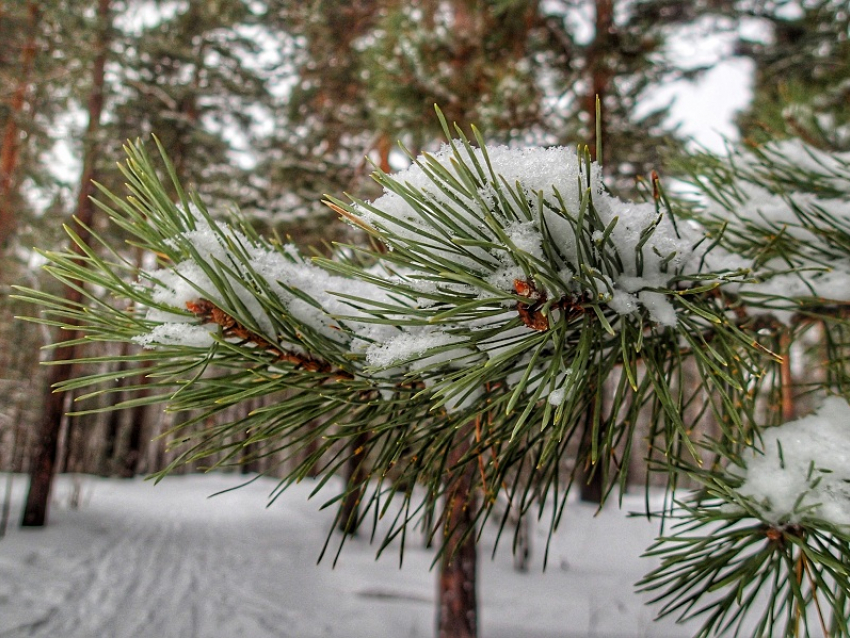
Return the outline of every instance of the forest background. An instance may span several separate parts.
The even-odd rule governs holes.
[[[263,233],[274,232],[324,253],[328,241],[366,241],[321,204],[322,195],[352,192],[365,199],[380,193],[368,178],[373,164],[389,172],[409,162],[397,139],[413,154],[438,148],[443,140],[432,108],[438,103],[450,121],[478,124],[489,143],[596,146],[595,97],[601,98],[604,164],[612,190],[633,197],[654,169],[671,185],[693,147],[690,134],[713,126],[697,113],[685,127],[671,97],[698,85],[722,68],[737,74],[737,81],[722,83],[708,102],[742,107],[729,134],[750,143],[794,134],[823,149],[850,150],[850,139],[839,134],[850,119],[850,14],[845,1],[697,0],[679,3],[668,0],[216,0],[212,1],[96,0],[5,0],[0,3],[0,281],[0,471],[31,472],[45,430],[58,433],[56,471],[124,477],[154,472],[170,464],[170,415],[141,402],[132,410],[67,417],[75,393],[52,394],[50,385],[74,374],[74,366],[40,366],[44,357],[74,359],[73,348],[46,354],[38,349],[58,338],[45,327],[12,319],[33,310],[9,297],[13,283],[73,295],[40,271],[41,257],[30,248],[68,245],[62,226],[74,216],[120,245],[91,202],[92,179],[120,193],[122,178],[116,167],[124,141],[156,134],[170,154],[180,181],[198,189],[217,215],[238,211]],[[243,464],[240,471],[273,473],[283,460],[272,455]]]

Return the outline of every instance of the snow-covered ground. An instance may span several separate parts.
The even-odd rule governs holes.
[[[211,494],[238,484],[240,476],[212,475],[171,477],[156,486],[141,480],[83,479],[82,505],[76,510],[67,507],[73,484],[69,477],[59,477],[48,528],[23,530],[13,525],[0,544],[0,637],[5,638],[220,638],[313,637],[378,638],[428,637],[433,636],[435,573],[429,570],[434,554],[415,541],[409,544],[400,570],[397,552],[388,552],[375,562],[375,547],[360,539],[347,542],[335,569],[329,559],[315,565],[330,522],[330,513],[317,511],[323,495],[307,500],[313,485],[297,485],[267,509],[266,501],[276,482],[265,478],[239,490],[208,498]],[[638,556],[652,540],[656,528],[642,518],[627,518],[625,511],[642,509],[642,496],[625,499],[624,512],[611,507],[594,517],[594,507],[572,502],[554,542],[546,572],[540,572],[545,530],[535,532],[532,567],[528,573],[515,572],[507,543],[493,560],[482,550],[480,585],[482,638],[631,638],[644,637],[683,638],[694,633],[670,621],[656,622],[632,586],[653,564]],[[19,515],[24,495],[25,478],[15,478],[14,512]],[[484,535],[492,543],[494,528]]]

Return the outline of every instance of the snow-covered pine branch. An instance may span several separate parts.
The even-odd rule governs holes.
[[[146,393],[143,399],[187,415],[176,429],[185,461],[216,457],[223,464],[250,443],[258,454],[287,449],[302,460],[282,478],[281,489],[313,472],[328,478],[352,457],[368,458],[368,469],[349,490],[368,490],[361,503],[378,516],[390,495],[399,495],[404,505],[386,530],[384,546],[418,520],[431,521],[430,535],[446,540],[434,504],[462,478],[473,524],[489,517],[496,494],[503,490],[518,511],[554,503],[558,523],[569,487],[580,470],[601,475],[606,491],[625,484],[633,449],[671,484],[688,475],[710,496],[684,506],[685,528],[653,551],[666,561],[645,583],[673,599],[665,611],[690,610],[701,596],[688,597],[692,582],[713,589],[718,575],[736,567],[737,543],[779,556],[773,566],[800,559],[807,538],[848,548],[844,527],[824,531],[776,523],[726,468],[763,444],[759,434],[778,412],[769,402],[788,395],[789,343],[803,333],[792,320],[798,315],[824,331],[829,361],[821,390],[845,394],[848,335],[843,307],[849,296],[845,158],[804,165],[805,187],[792,192],[773,160],[789,155],[766,148],[726,163],[706,160],[704,187],[711,201],[703,212],[674,211],[659,190],[646,202],[624,202],[608,193],[587,153],[563,149],[488,147],[478,134],[475,148],[457,127],[457,137],[397,175],[376,174],[385,194],[373,202],[328,198],[332,207],[385,247],[339,246],[332,258],[306,258],[293,246],[263,239],[246,226],[215,221],[201,200],[159,180],[153,162],[139,144],[128,147],[128,200],[105,192],[104,210],[140,245],[158,256],[158,266],[128,280],[133,265],[102,241],[105,254],[48,253],[49,269],[64,282],[82,282],[88,304],[68,306],[59,298],[25,289],[25,297],[48,308],[46,323],[77,322],[87,339],[129,341],[145,347],[131,360],[149,365],[142,371],[98,372],[70,382],[68,386],[109,385],[121,375],[144,374],[150,381],[130,387]],[[690,557],[675,550],[694,531],[722,520],[733,532],[699,541],[712,551],[730,547],[729,561],[718,565],[706,552]],[[828,598],[838,619],[850,591],[830,568],[832,554],[804,554],[830,576],[819,589],[836,586],[845,598]],[[249,398],[270,397],[268,405],[233,421],[209,427],[207,418]],[[721,628],[736,596],[724,592],[719,614],[708,617],[702,636]],[[806,610],[815,594],[800,595],[800,581],[789,600]],[[635,447],[638,422],[646,422],[647,440]],[[119,301],[103,301],[101,290],[110,291]],[[830,183],[826,200],[814,191]],[[679,564],[687,566],[687,577],[675,576]],[[718,429],[712,438],[704,431],[709,422]]]

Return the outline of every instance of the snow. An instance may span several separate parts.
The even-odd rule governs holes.
[[[0,636],[7,638],[178,638],[266,638],[288,636],[300,638],[396,638],[433,635],[435,573],[429,569],[434,554],[415,539],[409,542],[401,569],[392,546],[375,562],[376,547],[359,538],[347,542],[335,569],[328,558],[315,564],[333,513],[318,511],[318,503],[341,485],[334,483],[310,503],[306,496],[316,486],[308,481],[289,489],[266,510],[265,503],[277,482],[263,478],[237,491],[206,497],[240,483],[237,475],[173,476],[156,486],[140,480],[82,478],[82,506],[75,511],[66,506],[74,481],[65,475],[57,479],[50,525],[43,529],[12,529],[0,543]],[[544,525],[533,533],[532,564],[527,574],[514,571],[507,540],[493,561],[488,557],[495,530],[487,528],[479,573],[482,638],[639,638],[684,638],[694,631],[669,621],[656,622],[631,585],[654,565],[639,556],[655,534],[655,525],[608,507],[594,518],[594,507],[570,501],[561,529],[554,538],[547,571],[541,572]],[[12,512],[20,512],[24,496],[24,477],[16,477]],[[625,508],[642,509],[642,496],[625,496]]]
[[[462,341],[459,337],[452,335],[440,330],[426,328],[415,334],[401,334],[378,346],[370,348],[367,352],[367,361],[370,365],[378,367],[388,367],[397,362],[420,356],[425,353],[438,348]],[[418,361],[419,367],[445,361],[447,362],[457,358],[458,353],[455,348],[440,356],[430,355],[427,359]]]
[[[159,305],[147,310],[145,319],[160,324],[133,339],[143,346],[170,345],[211,346],[216,325],[210,322],[203,328],[196,325],[197,319],[185,313],[188,304],[205,298],[221,309],[233,304],[213,281],[210,270],[233,291],[244,311],[240,313],[240,319],[250,318],[254,324],[247,327],[263,336],[272,344],[283,341],[262,302],[264,295],[269,294],[275,298],[272,302],[285,305],[290,319],[316,331],[330,341],[345,342],[355,351],[364,349],[375,337],[386,337],[397,331],[392,327],[354,322],[346,325],[356,331],[355,336],[341,325],[337,315],[357,316],[361,314],[357,307],[340,299],[332,291],[342,292],[380,302],[386,300],[383,290],[369,283],[335,276],[303,259],[294,246],[288,245],[275,249],[266,244],[254,242],[229,224],[215,224],[193,204],[184,213],[190,229],[177,234],[166,242],[179,258],[177,265],[144,274],[140,285],[149,287],[151,300]],[[301,343],[291,342],[282,344],[290,351],[301,352]],[[296,296],[295,291],[301,291],[315,301],[315,306]],[[262,280],[263,286],[258,289],[257,280]]]
[[[817,518],[839,526],[850,526],[850,406],[843,398],[831,397],[812,415],[764,431],[762,435],[763,454],[753,456],[747,463],[744,483],[739,490],[741,494],[752,497],[759,504],[766,519],[775,524],[797,523],[802,519]]]

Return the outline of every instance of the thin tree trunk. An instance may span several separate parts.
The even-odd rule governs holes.
[[[781,389],[781,413],[783,422],[792,421],[796,415],[796,409],[793,389],[793,378],[791,364],[791,338],[790,331],[786,329],[780,332],[780,351],[782,358],[780,365]]]
[[[11,421],[11,443],[9,449],[9,455],[8,459],[0,459],[5,460],[8,464],[6,469],[8,473],[6,481],[2,504],[0,507],[0,538],[5,537],[11,510],[11,501],[14,476],[14,467],[13,462],[17,445],[17,438],[18,430],[17,425],[21,415],[21,411],[18,406]]]
[[[585,502],[601,504],[605,493],[605,478],[602,463],[606,463],[608,459],[598,459],[595,468],[592,462],[591,453],[593,441],[593,426],[596,415],[597,403],[594,397],[586,409],[582,445],[587,456],[580,487],[580,499]],[[588,392],[592,395],[604,391],[604,381],[599,381],[588,388]],[[604,438],[604,433],[600,431],[599,436]]]
[[[261,474],[263,469],[263,457],[257,457],[258,443],[248,444],[247,442],[250,438],[250,432],[246,431],[243,436],[243,448],[240,460],[240,470],[242,474]],[[248,414],[264,406],[261,398],[250,400],[244,404],[244,412]]]
[[[0,145],[0,251],[8,246],[16,225],[16,221],[12,205],[14,189],[14,179],[19,157],[21,128],[20,123],[26,102],[26,98],[30,85],[36,52],[36,40],[40,14],[39,3],[34,0],[30,0],[27,5],[28,21],[27,25],[28,36],[21,53],[18,75],[19,81],[9,103],[10,111],[2,135],[2,145]]]
[[[138,472],[140,462],[144,452],[144,433],[147,428],[149,412],[146,405],[138,405],[127,411],[112,410],[109,414],[106,426],[106,437],[104,457],[99,470],[106,476],[119,476],[123,478],[133,478]],[[120,446],[122,426],[125,422],[129,431],[126,448]],[[126,357],[130,352],[130,344],[123,344],[119,356]],[[147,389],[136,391],[134,398],[140,399],[148,394]],[[118,401],[128,400],[130,396],[125,390],[118,395]],[[129,385],[129,377],[123,377],[119,383],[122,389]],[[119,364],[121,370],[125,370],[129,367],[125,361]],[[149,362],[143,362],[141,371],[149,366]],[[126,420],[121,418],[122,414],[128,415]]]
[[[120,476],[124,478],[132,478],[139,473],[141,461],[144,456],[145,440],[144,433],[147,429],[147,423],[150,412],[147,405],[138,405],[131,410],[129,416],[129,433],[127,449],[120,462],[118,469]],[[148,392],[144,391],[136,396],[142,396]]]
[[[614,0],[595,0],[595,33],[594,38],[587,51],[586,78],[590,88],[583,100],[583,109],[587,115],[588,121],[594,124],[589,128],[588,144],[592,158],[604,164],[604,158],[596,158],[597,138],[597,130],[605,137],[604,117],[597,124],[596,111],[597,98],[603,103],[612,77],[612,71],[609,67],[609,53],[611,45],[611,37],[615,28],[614,17]]]
[[[103,456],[98,471],[103,476],[110,477],[115,475],[117,458],[116,457],[119,452],[119,444],[122,419],[121,420],[122,411],[114,410],[108,414],[106,423]],[[122,355],[127,351],[128,344],[122,344]],[[120,382],[123,388],[124,381],[123,378]]]
[[[352,453],[346,464],[346,494],[342,502],[339,520],[339,528],[341,532],[350,535],[356,535],[359,525],[359,508],[365,488],[363,484],[367,476],[367,472],[365,464],[366,456],[366,451],[365,447],[368,442],[368,433],[359,433],[351,443]]]
[[[7,474],[2,507],[0,510],[0,538],[4,538],[8,526],[8,522],[10,517],[12,492],[13,489],[14,473],[10,467]]]
[[[476,495],[473,490],[476,468],[475,463],[468,463],[465,467],[457,468],[445,478],[447,486],[444,516],[444,545],[441,558],[438,592],[438,605],[437,632],[438,638],[477,638],[478,631],[477,584],[477,554],[475,524]],[[449,456],[449,468],[455,467],[469,450],[471,440],[469,428],[463,428],[457,435],[455,446]]]
[[[22,526],[43,526],[47,520],[47,513],[58,450],[58,443],[64,409],[64,394],[51,391],[54,386],[70,379],[73,371],[70,364],[54,364],[49,367],[47,378],[46,399],[35,442],[32,465],[30,471],[30,485],[22,522]],[[91,181],[94,176],[104,99],[105,68],[111,28],[110,7],[111,0],[98,0],[98,31],[94,45],[95,49],[92,72],[92,87],[88,103],[89,120],[86,132],[84,160],[76,216],[80,223],[75,230],[84,242],[90,238],[86,228],[91,226],[94,210],[90,197],[95,192]],[[53,351],[53,361],[57,363],[75,358],[74,346],[60,346]],[[63,328],[58,331],[57,342],[63,342],[76,338],[76,332],[71,328]],[[79,303],[82,298],[81,292],[67,287],[65,297],[71,303]],[[71,249],[81,254],[79,247],[74,244]]]

